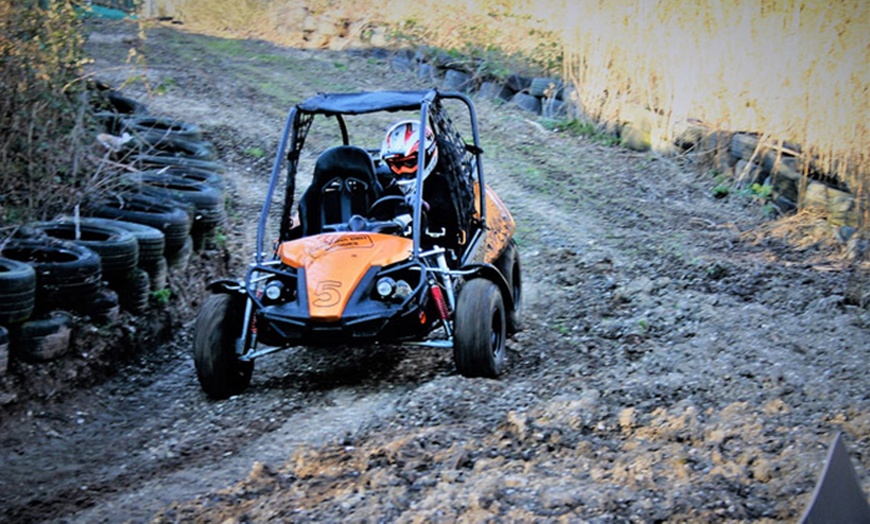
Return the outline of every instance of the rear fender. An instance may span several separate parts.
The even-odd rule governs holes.
[[[470,273],[465,275],[465,280],[470,280],[474,278],[484,278],[491,281],[497,285],[502,295],[506,311],[514,308],[513,299],[513,294],[509,287],[508,283],[499,270],[490,264],[470,264],[462,268],[463,271],[470,271]]]

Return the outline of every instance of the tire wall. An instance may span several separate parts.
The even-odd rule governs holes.
[[[125,131],[135,131],[135,148],[114,150],[115,161],[140,174],[150,174],[137,151],[146,150],[160,165],[161,179],[121,180],[112,191],[97,194],[83,202],[78,216],[73,209],[63,211],[52,221],[20,224],[15,237],[4,244],[0,261],[0,407],[35,398],[48,399],[112,374],[118,363],[153,349],[168,340],[174,327],[189,319],[191,307],[204,294],[207,280],[221,276],[227,257],[218,255],[219,228],[226,225],[224,167],[214,156],[215,148],[204,139],[198,126],[149,115],[147,106],[106,86],[90,95],[100,102],[94,116],[102,126],[96,139],[108,147]],[[208,150],[208,160],[194,156]],[[165,149],[167,154],[152,148],[155,144]]]

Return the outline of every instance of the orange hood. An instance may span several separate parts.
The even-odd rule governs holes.
[[[365,274],[373,266],[381,267],[405,260],[411,256],[413,244],[411,239],[377,233],[326,233],[282,243],[279,248],[279,254],[283,263],[291,267],[304,269],[307,287],[309,314],[311,318],[324,321],[336,321],[340,319],[350,297]]]

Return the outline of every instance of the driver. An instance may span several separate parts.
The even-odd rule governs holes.
[[[381,159],[389,169],[393,179],[409,203],[411,203],[414,195],[420,147],[419,140],[419,122],[411,120],[405,120],[396,123],[388,130],[381,147],[380,154]],[[431,129],[427,127],[425,134],[423,173],[423,181],[427,178],[435,168],[438,158],[438,151],[434,134]]]
[[[402,229],[405,236],[409,235],[415,200],[415,190],[420,148],[419,139],[419,123],[412,120],[403,120],[392,125],[388,130],[383,141],[379,154],[384,169],[378,175],[384,190],[380,201],[392,200],[389,205],[379,206],[375,204],[377,211],[371,210],[371,218],[378,220],[387,220],[399,225]],[[428,127],[425,133],[423,176],[424,181],[434,171],[438,158],[438,151],[434,134]],[[425,214],[430,206],[421,199],[422,221],[424,228],[428,221]]]

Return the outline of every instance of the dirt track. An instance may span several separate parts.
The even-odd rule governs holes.
[[[32,403],[4,413],[0,430],[0,513],[5,521],[117,522],[122,521],[403,521],[795,521],[804,509],[835,432],[843,432],[865,492],[870,492],[870,391],[867,311],[849,304],[857,279],[832,235],[811,216],[768,222],[756,203],[736,195],[718,201],[711,196],[712,178],[697,171],[689,159],[665,160],[550,131],[520,111],[481,101],[478,106],[488,180],[516,216],[525,280],[526,329],[509,342],[509,370],[501,380],[465,379],[454,372],[449,352],[427,349],[395,349],[285,352],[258,360],[251,389],[239,397],[212,403],[199,390],[190,356],[190,313],[180,308],[179,329],[168,346],[150,349],[113,379],[51,403]],[[165,85],[165,94],[149,97],[138,81],[124,91],[148,103],[150,111],[201,124],[227,164],[233,212],[228,247],[230,273],[241,274],[252,246],[252,227],[288,106],[316,92],[423,87],[412,74],[391,71],[387,62],[360,54],[306,51],[186,34],[166,25],[149,31],[145,45],[151,87]],[[108,23],[95,26],[89,45],[97,77],[115,84],[142,72],[124,64],[136,28]],[[212,251],[194,260],[191,276],[204,281],[209,258],[223,255]],[[192,298],[200,287],[176,282]],[[251,155],[253,147],[267,151],[265,159]]]

